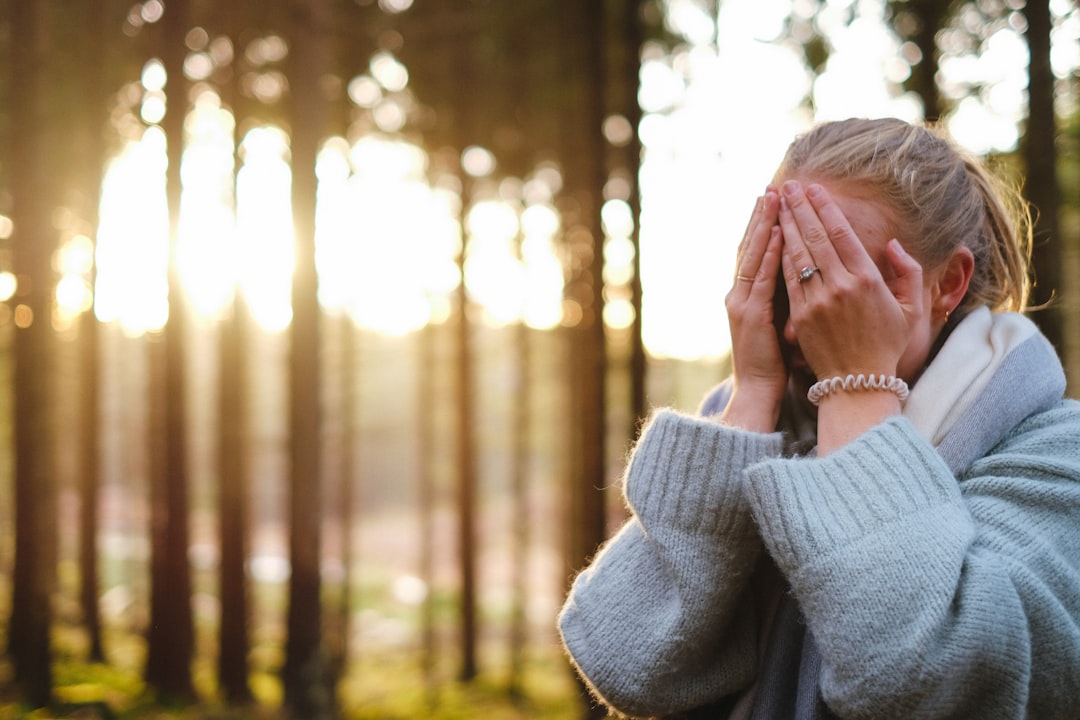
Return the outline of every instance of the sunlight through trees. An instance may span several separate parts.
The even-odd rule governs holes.
[[[0,295],[0,585],[7,594],[3,667],[13,686],[4,702],[75,712],[85,705],[148,718],[160,702],[190,708],[234,706],[307,719],[372,709],[372,716],[438,717],[495,689],[495,718],[596,716],[557,644],[553,620],[568,582],[625,516],[618,487],[629,442],[651,407],[673,405],[689,411],[727,371],[728,334],[723,302],[748,211],[792,136],[817,120],[852,115],[938,120],[972,151],[991,158],[1037,207],[1036,293],[1051,309],[1031,314],[1064,355],[1074,395],[1080,375],[1079,11],[1075,2],[927,0],[648,0],[585,3],[376,0],[87,0],[0,3]]]

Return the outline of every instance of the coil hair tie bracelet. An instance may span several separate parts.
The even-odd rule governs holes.
[[[901,402],[905,401],[909,395],[909,388],[905,381],[894,376],[869,374],[868,376],[861,373],[857,375],[837,376],[819,381],[811,386],[807,394],[807,398],[814,406],[818,406],[822,398],[830,394],[843,391],[878,390],[891,392],[897,395]]]

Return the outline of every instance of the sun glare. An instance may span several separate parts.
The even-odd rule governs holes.
[[[463,230],[455,219],[462,200],[454,193],[427,182],[428,158],[419,147],[390,136],[368,135],[351,146],[342,137],[329,140],[319,156],[316,243],[320,303],[329,311],[347,312],[358,325],[387,334],[403,334],[449,318],[452,294],[460,281],[456,260],[462,245]],[[281,331],[291,322],[290,288],[294,263],[288,138],[279,128],[263,127],[250,130],[240,145],[241,164],[233,187],[232,119],[213,92],[201,92],[186,122],[187,139],[181,174],[183,186],[178,261],[186,295],[198,317],[215,318],[238,290],[243,293],[258,324],[271,331]],[[164,184],[165,140],[159,128],[151,127],[112,162],[105,177],[99,238],[96,314],[104,321],[117,322],[131,335],[161,329],[168,316],[167,282],[168,224]],[[466,270],[471,298],[482,306],[485,318],[495,326],[521,321],[537,327],[554,327],[560,320],[562,269],[553,244],[559,221],[553,207],[540,202],[522,210],[520,202],[479,202],[468,211],[469,253]],[[73,276],[58,287],[58,300],[73,313],[85,308],[89,297]],[[490,167],[491,159],[476,152],[470,163]],[[80,257],[73,249],[64,253],[70,263]]]
[[[854,115],[919,118],[918,102],[899,88],[910,69],[903,48],[880,20],[884,0],[860,1],[856,21],[846,23],[840,3],[830,3],[815,20],[833,48],[824,73],[814,77],[797,49],[777,41],[791,6],[781,0],[727,0],[713,19],[693,0],[669,0],[671,24],[689,40],[672,53],[657,44],[644,47],[639,102],[645,113],[637,130],[642,143],[640,248],[634,249],[628,178],[613,177],[604,191],[605,325],[618,331],[635,321],[630,289],[638,250],[643,294],[642,326],[645,345],[653,355],[689,359],[722,356],[730,343],[723,299],[734,273],[733,254],[756,196],[762,192],[791,138],[816,120]],[[326,142],[317,164],[316,258],[320,304],[330,312],[347,314],[362,328],[399,335],[448,319],[461,278],[457,258],[466,246],[465,275],[469,296],[496,327],[519,322],[541,329],[574,322],[574,309],[563,303],[564,269],[559,251],[560,219],[554,201],[562,183],[557,166],[542,164],[526,179],[498,182],[498,158],[484,147],[465,148],[460,165],[487,193],[464,210],[459,178],[433,178],[429,155],[396,133],[406,122],[409,70],[389,52],[381,52],[347,86],[348,97],[383,130],[352,141],[339,136]],[[208,84],[195,83],[193,108],[186,119],[178,264],[188,300],[199,318],[216,318],[240,291],[259,325],[276,332],[290,324],[294,246],[288,136],[279,127],[250,128],[234,155],[234,119]],[[165,193],[166,139],[157,123],[165,113],[165,68],[151,60],[125,96],[133,111],[128,125],[150,124],[111,161],[103,181],[94,293],[88,288],[90,241],[78,235],[64,245],[56,297],[61,309],[73,317],[93,304],[98,317],[134,335],[162,328],[167,319],[168,212]],[[982,57],[947,56],[942,65],[945,91],[960,100],[949,126],[961,142],[977,152],[1014,148],[1023,107],[1025,51],[1019,32],[1008,27],[987,40]],[[280,84],[266,64],[280,60],[286,49],[279,37],[252,42],[245,51],[263,80]],[[190,75],[204,78],[224,51],[204,37],[191,40],[204,57],[193,59]],[[612,116],[603,125],[608,142],[625,144],[633,130],[624,117]],[[1080,36],[1080,14],[1073,12],[1058,30],[1058,39]],[[1055,53],[1055,70],[1078,61],[1072,45]],[[0,298],[14,294],[14,276],[0,272]],[[964,88],[987,87],[978,99]]]
[[[490,200],[477,203],[469,210],[466,222],[470,240],[465,268],[466,283],[471,297],[483,306],[490,321],[496,325],[506,325],[520,319],[524,298],[524,268],[517,254],[516,241],[519,230],[519,219],[514,207],[502,200]]]
[[[232,298],[237,276],[235,214],[233,210],[234,184],[233,116],[221,107],[219,96],[212,92],[204,91],[199,94],[185,124],[187,139],[181,174],[183,190],[181,212],[180,241],[177,261],[188,297],[198,316],[215,317]]]
[[[414,145],[388,137],[369,136],[350,146],[325,151],[323,161],[337,170],[320,178],[317,261],[320,277],[320,292],[324,306],[346,310],[360,326],[395,335],[418,329],[437,317],[438,297],[452,290],[457,278],[453,259],[459,243],[457,230],[438,194],[425,182],[426,156]]]
[[[264,328],[277,331],[287,327],[292,317],[290,289],[294,260],[291,202],[291,175],[287,160],[288,142],[285,133],[274,127],[252,129],[244,138],[241,148],[243,164],[238,173],[236,184],[236,233],[237,251],[234,262],[237,281],[247,300],[254,318]]]
[[[699,30],[693,34],[716,42],[716,46],[690,47],[671,57],[649,50],[653,70],[641,69],[641,101],[647,112],[641,123],[640,136],[645,149],[641,172],[640,262],[643,291],[642,327],[645,345],[653,355],[686,359],[717,357],[728,351],[729,337],[723,298],[733,276],[733,254],[756,196],[762,192],[791,137],[809,121],[799,104],[810,87],[810,77],[793,51],[785,45],[764,42],[745,32],[746,27],[759,27],[757,0],[731,0],[720,5],[719,32]],[[682,21],[706,21],[690,13]],[[661,84],[658,92],[651,85],[653,77]]]
[[[97,317],[104,322],[118,322],[125,332],[136,335],[163,327],[167,317],[168,214],[165,193],[165,136],[158,127],[150,127],[140,140],[129,144],[111,163],[104,176],[98,234],[95,310]]]
[[[526,289],[522,306],[522,318],[528,326],[539,329],[552,329],[562,322],[563,268],[556,254],[555,238],[560,226],[559,214],[551,205],[541,203],[528,206],[522,213],[520,222],[523,235],[521,250],[521,256],[524,267],[524,283]]]

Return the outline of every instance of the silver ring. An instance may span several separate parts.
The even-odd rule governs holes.
[[[820,272],[819,268],[815,266],[806,266],[800,270],[798,277],[798,281],[800,284],[808,280],[816,273]]]

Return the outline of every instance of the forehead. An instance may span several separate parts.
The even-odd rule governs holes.
[[[816,183],[824,187],[844,215],[856,235],[866,248],[868,253],[878,266],[883,266],[885,246],[890,239],[895,238],[903,241],[895,214],[884,200],[876,196],[873,190],[853,183],[812,177],[796,177],[794,179],[805,185]]]

